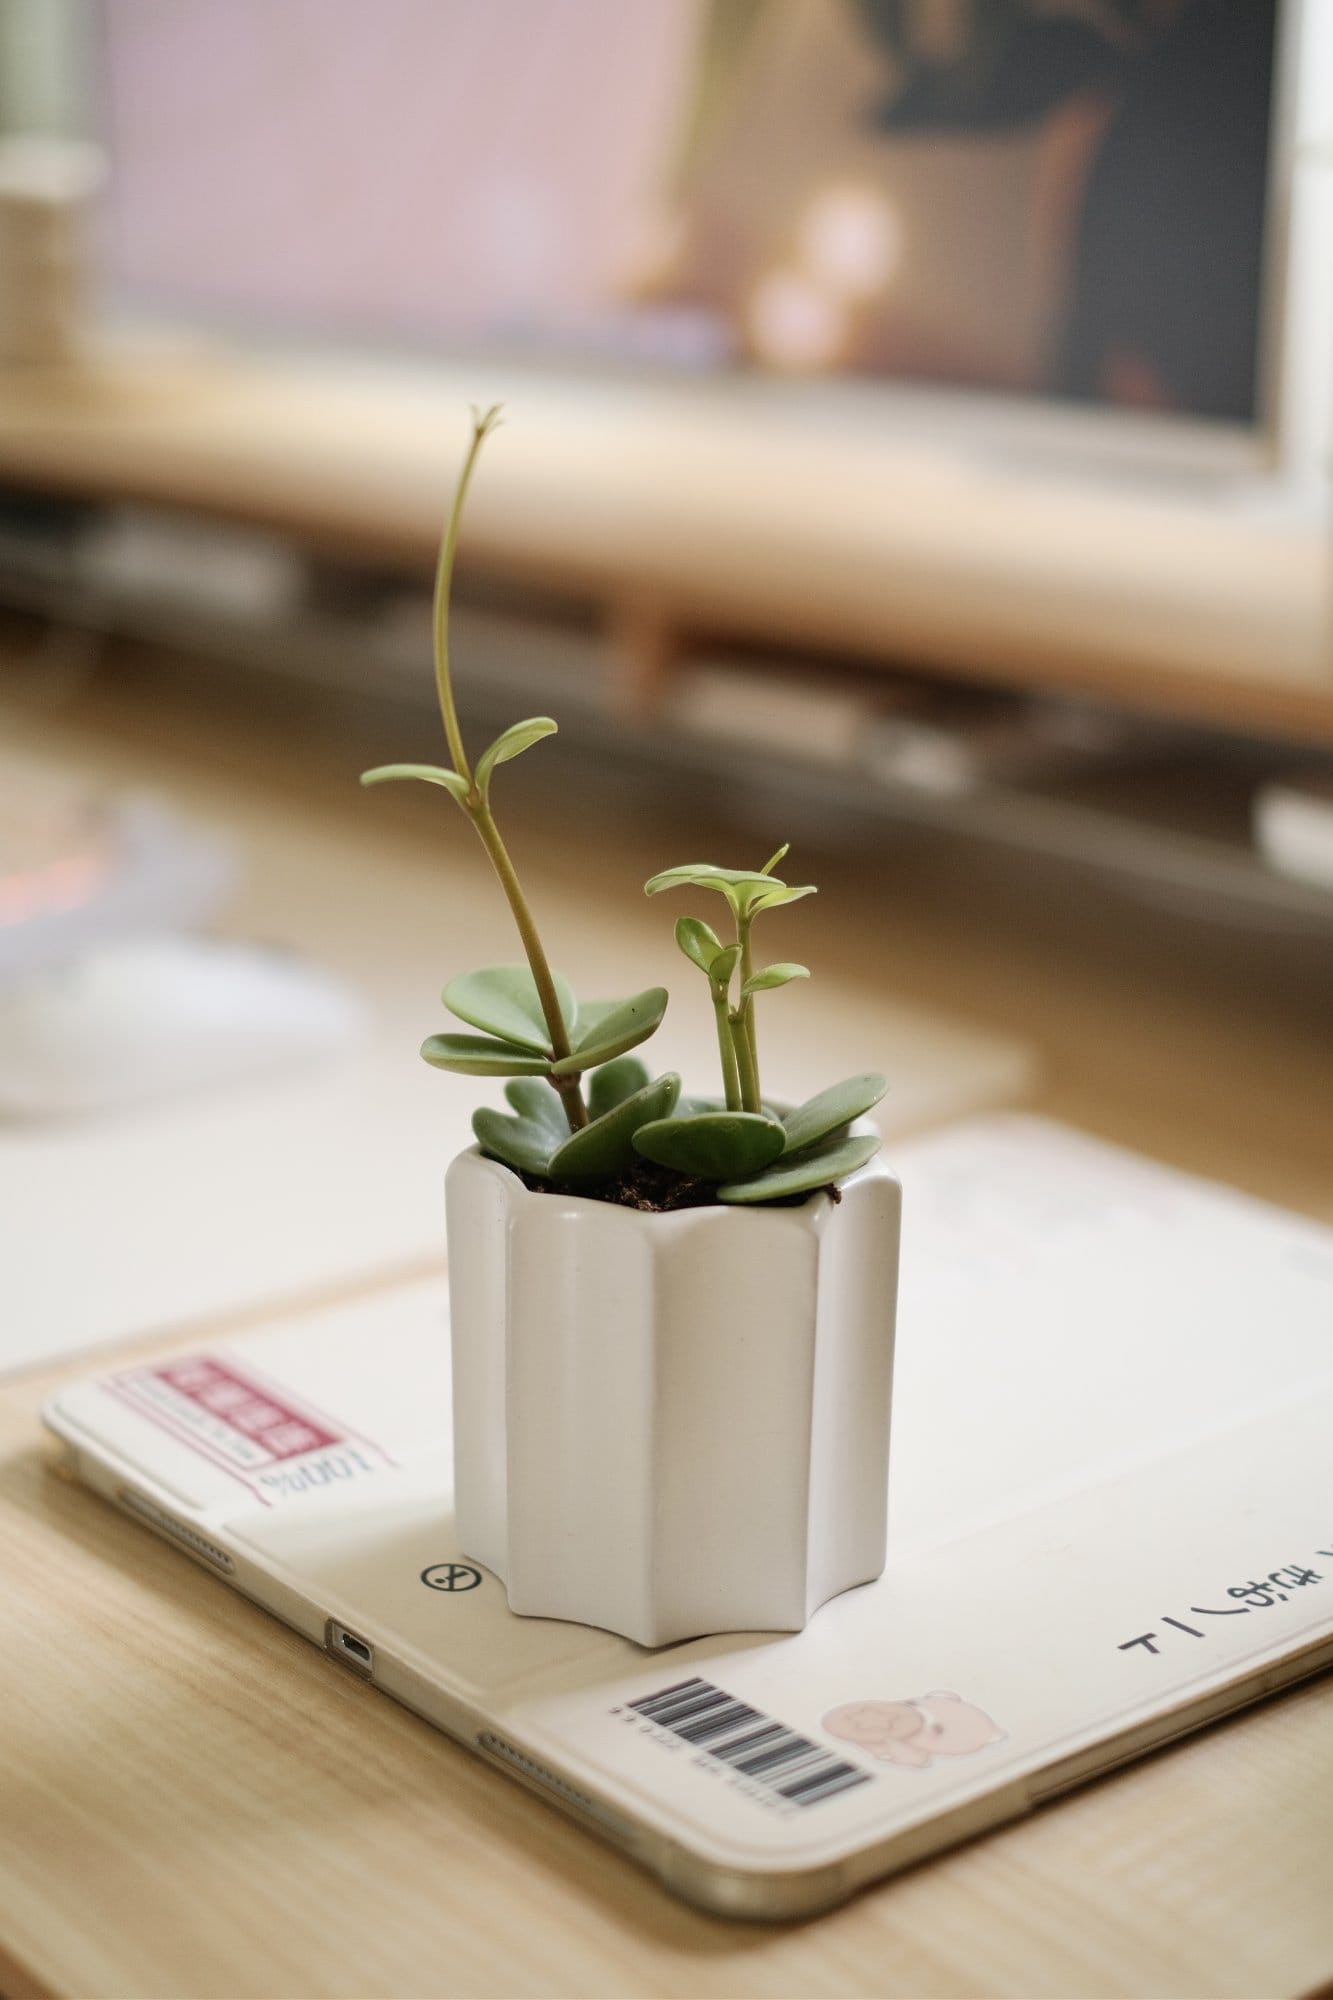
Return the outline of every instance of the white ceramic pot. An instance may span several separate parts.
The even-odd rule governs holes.
[[[885,1556],[892,1355],[900,1223],[900,1185],[877,1158],[847,1179],[837,1202],[821,1191],[797,1207],[711,1206],[654,1215],[589,1199],[530,1191],[513,1172],[473,1148],[454,1160],[445,1179],[451,1284],[457,1529],[462,1551],[504,1580],[514,1612],[585,1622],[653,1647],[720,1630],[799,1630],[827,1598],[880,1575]]]

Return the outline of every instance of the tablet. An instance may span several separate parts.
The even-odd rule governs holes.
[[[653,1651],[589,1627],[511,1615],[502,1585],[458,1546],[452,1523],[447,1297],[442,1283],[407,1286],[86,1379],[60,1391],[44,1413],[78,1477],[358,1674],[652,1869],[669,1888],[717,1912],[759,1919],[806,1914],[1333,1661],[1333,1512],[1327,1473],[1333,1430],[1333,1232],[1030,1117],[974,1121],[893,1149],[905,1205],[889,1499],[889,1564],[880,1580],[832,1600],[800,1634],[716,1634]]]

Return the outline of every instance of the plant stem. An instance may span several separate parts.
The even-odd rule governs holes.
[[[743,1099],[735,1046],[732,1037],[726,987],[713,986],[713,996],[727,1109],[733,1111],[743,1108]]]
[[[729,1014],[729,1028],[740,1079],[742,1107],[745,1111],[759,1113],[762,1108],[758,1074],[745,1025],[744,1009]]]
[[[472,441],[466,457],[440,549],[436,573],[433,608],[434,649],[437,691],[447,740],[455,770],[470,783],[473,775],[466,755],[452,689],[448,655],[448,619],[452,574],[463,508],[470,480],[484,440],[498,424],[500,412],[498,404],[478,416],[474,408]]]
[[[483,843],[511,908],[539,998],[555,1059],[569,1057],[571,1046],[546,955],[515,870],[487,803],[480,800],[465,807]],[[577,1130],[588,1122],[577,1075],[549,1079],[560,1094],[571,1130]]]
[[[436,573],[433,610],[434,650],[437,691],[442,718],[454,769],[469,783],[469,794],[462,806],[482,840],[510,906],[537,991],[555,1060],[570,1056],[571,1047],[545,951],[513,865],[488,805],[474,781],[464,746],[453,693],[448,654],[448,620],[451,583],[460,524],[469,483],[483,443],[500,420],[500,405],[473,415],[473,438],[462,469],[440,551]],[[560,1095],[571,1132],[588,1124],[578,1075],[549,1079]]]
[[[761,1107],[761,1099],[757,1050],[754,997],[750,995],[741,1002],[740,1017],[750,1073],[752,1077],[754,1102],[749,1108],[758,1111]],[[742,993],[753,971],[751,936],[753,917],[748,913],[737,917],[737,933],[741,948],[739,975]],[[744,1077],[746,1064],[742,1062],[742,1073]]]

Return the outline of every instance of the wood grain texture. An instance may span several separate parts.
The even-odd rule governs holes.
[[[44,1467],[36,1413],[47,1379],[0,1391],[0,1991],[102,2000],[382,1996],[1231,1995],[1307,1993],[1333,1974],[1333,1685],[1299,1688],[802,1925],[751,1928],[691,1912],[594,1839],[335,1665],[176,1551]],[[1082,897],[1033,899],[934,856],[862,851],[814,858],[822,895],[802,907],[800,955],[819,968],[805,1017],[814,1029],[824,1006],[906,999],[1034,1038],[1048,1067],[1039,1109],[1329,1219],[1326,990],[1280,956],[1195,938],[1176,920],[1127,919]],[[351,823],[343,778],[363,753],[279,705],[262,719],[115,659],[106,681],[30,718],[32,741],[122,780],[170,769],[181,800],[262,834],[269,865],[257,871],[241,914],[271,927],[282,898],[332,894],[318,858],[336,856],[342,892],[325,916],[329,936],[374,953],[377,982],[432,980],[444,836],[425,790]],[[596,956],[613,909],[678,846],[645,798],[573,823],[535,781],[513,785],[515,848],[532,857],[532,887]],[[450,846],[450,884],[481,929],[501,927],[480,879]],[[365,914],[372,891],[386,907],[376,928]],[[713,828],[728,854],[747,843]],[[411,926],[395,960],[391,932]]]

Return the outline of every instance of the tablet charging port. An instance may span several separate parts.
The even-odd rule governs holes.
[[[368,1642],[332,1618],[326,1622],[325,1645],[329,1653],[365,1677],[374,1676],[374,1649]]]

